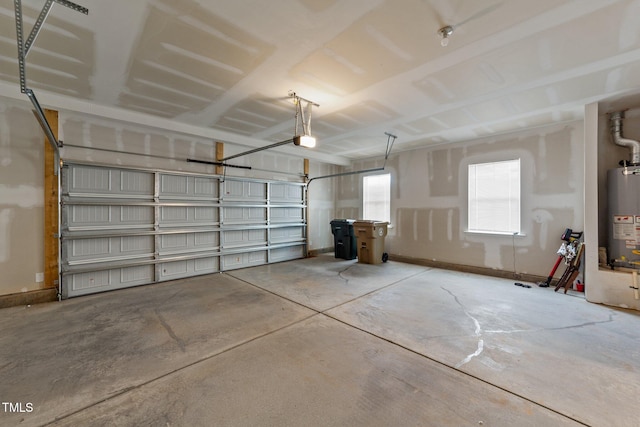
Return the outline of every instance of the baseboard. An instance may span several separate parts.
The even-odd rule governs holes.
[[[324,253],[332,253],[334,252],[334,248],[333,247],[330,247],[326,248],[322,248],[310,250],[308,252],[308,257],[312,257],[317,256]]]
[[[58,299],[57,288],[49,288],[45,289],[11,294],[4,295],[0,295],[0,309],[17,306],[38,304],[41,303],[57,301]]]
[[[518,273],[511,271],[499,270],[490,268],[464,265],[424,259],[389,254],[389,259],[395,261],[412,264],[463,272],[488,276],[497,277],[533,283],[542,282],[546,282],[547,278],[537,275]],[[550,285],[554,287],[558,280],[554,279]]]

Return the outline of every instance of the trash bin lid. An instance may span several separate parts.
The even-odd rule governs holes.
[[[332,233],[336,236],[340,236],[345,237],[354,236],[354,229],[353,225],[356,220],[350,219],[333,219],[330,223]]]
[[[370,238],[385,237],[387,233],[387,228],[388,222],[384,221],[368,220],[356,220],[353,225],[355,232],[360,236],[362,236],[362,233]]]
[[[332,224],[352,224],[357,220],[351,219],[333,219],[333,220],[329,222]]]
[[[355,226],[368,226],[372,227],[379,226],[388,225],[388,222],[384,221],[372,220],[364,220],[358,219],[360,220],[355,220],[354,225]]]

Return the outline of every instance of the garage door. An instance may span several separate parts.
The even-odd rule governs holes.
[[[298,183],[192,174],[68,163],[62,168],[61,225],[61,266],[63,298],[258,265],[300,258],[306,256],[306,229],[304,184]]]

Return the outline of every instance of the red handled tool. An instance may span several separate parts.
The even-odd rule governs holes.
[[[538,287],[549,287],[555,273],[560,263],[564,257],[564,254],[562,254],[558,251],[559,255],[546,281],[544,282],[538,282]],[[562,235],[561,238],[564,242],[570,242],[574,240],[578,239],[582,236],[583,232],[573,232],[573,229],[567,228]]]

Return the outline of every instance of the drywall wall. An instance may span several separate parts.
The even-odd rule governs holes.
[[[561,243],[560,237],[565,228],[582,230],[584,218],[583,207],[583,125],[581,120],[569,123],[450,145],[402,152],[392,156],[387,162],[386,171],[391,173],[391,224],[386,241],[386,249],[391,255],[409,259],[424,260],[546,277],[557,257],[556,252]],[[522,225],[521,236],[492,235],[467,233],[467,170],[469,164],[506,160],[521,158]],[[361,174],[342,178],[336,190],[337,216],[358,218],[361,214]],[[367,162],[355,162],[353,170],[382,166],[382,160]]]
[[[44,147],[45,141],[43,133],[31,111],[24,104],[4,98],[0,98],[0,294],[8,294],[32,291],[42,289],[44,280],[44,247],[43,243],[44,223]]]
[[[44,214],[43,190],[44,176],[44,159],[43,150],[46,143],[41,128],[32,113],[29,102],[0,97],[0,296],[42,289]],[[215,144],[211,140],[123,122],[61,111],[59,115],[59,139],[65,143],[60,155],[63,160],[166,170],[213,174],[216,167],[185,161],[189,158],[210,161],[215,160]],[[253,169],[226,168],[226,175],[296,182],[304,182],[304,160],[302,156],[286,154],[286,150],[304,150],[293,146],[268,150],[231,160],[229,164],[249,166]],[[333,183],[317,181],[314,185],[311,195],[309,226],[310,250],[330,248],[332,244],[329,225],[334,209]],[[335,172],[336,167],[321,162],[310,161],[310,176],[317,176]],[[227,143],[224,147],[226,156],[246,151],[250,148]]]
[[[308,186],[308,201],[309,205],[308,214],[309,250],[313,252],[319,252],[333,250],[334,243],[331,231],[330,221],[335,218],[335,178],[327,179],[312,179],[337,173],[338,166],[323,163],[311,162],[310,167],[309,176],[312,180]]]

